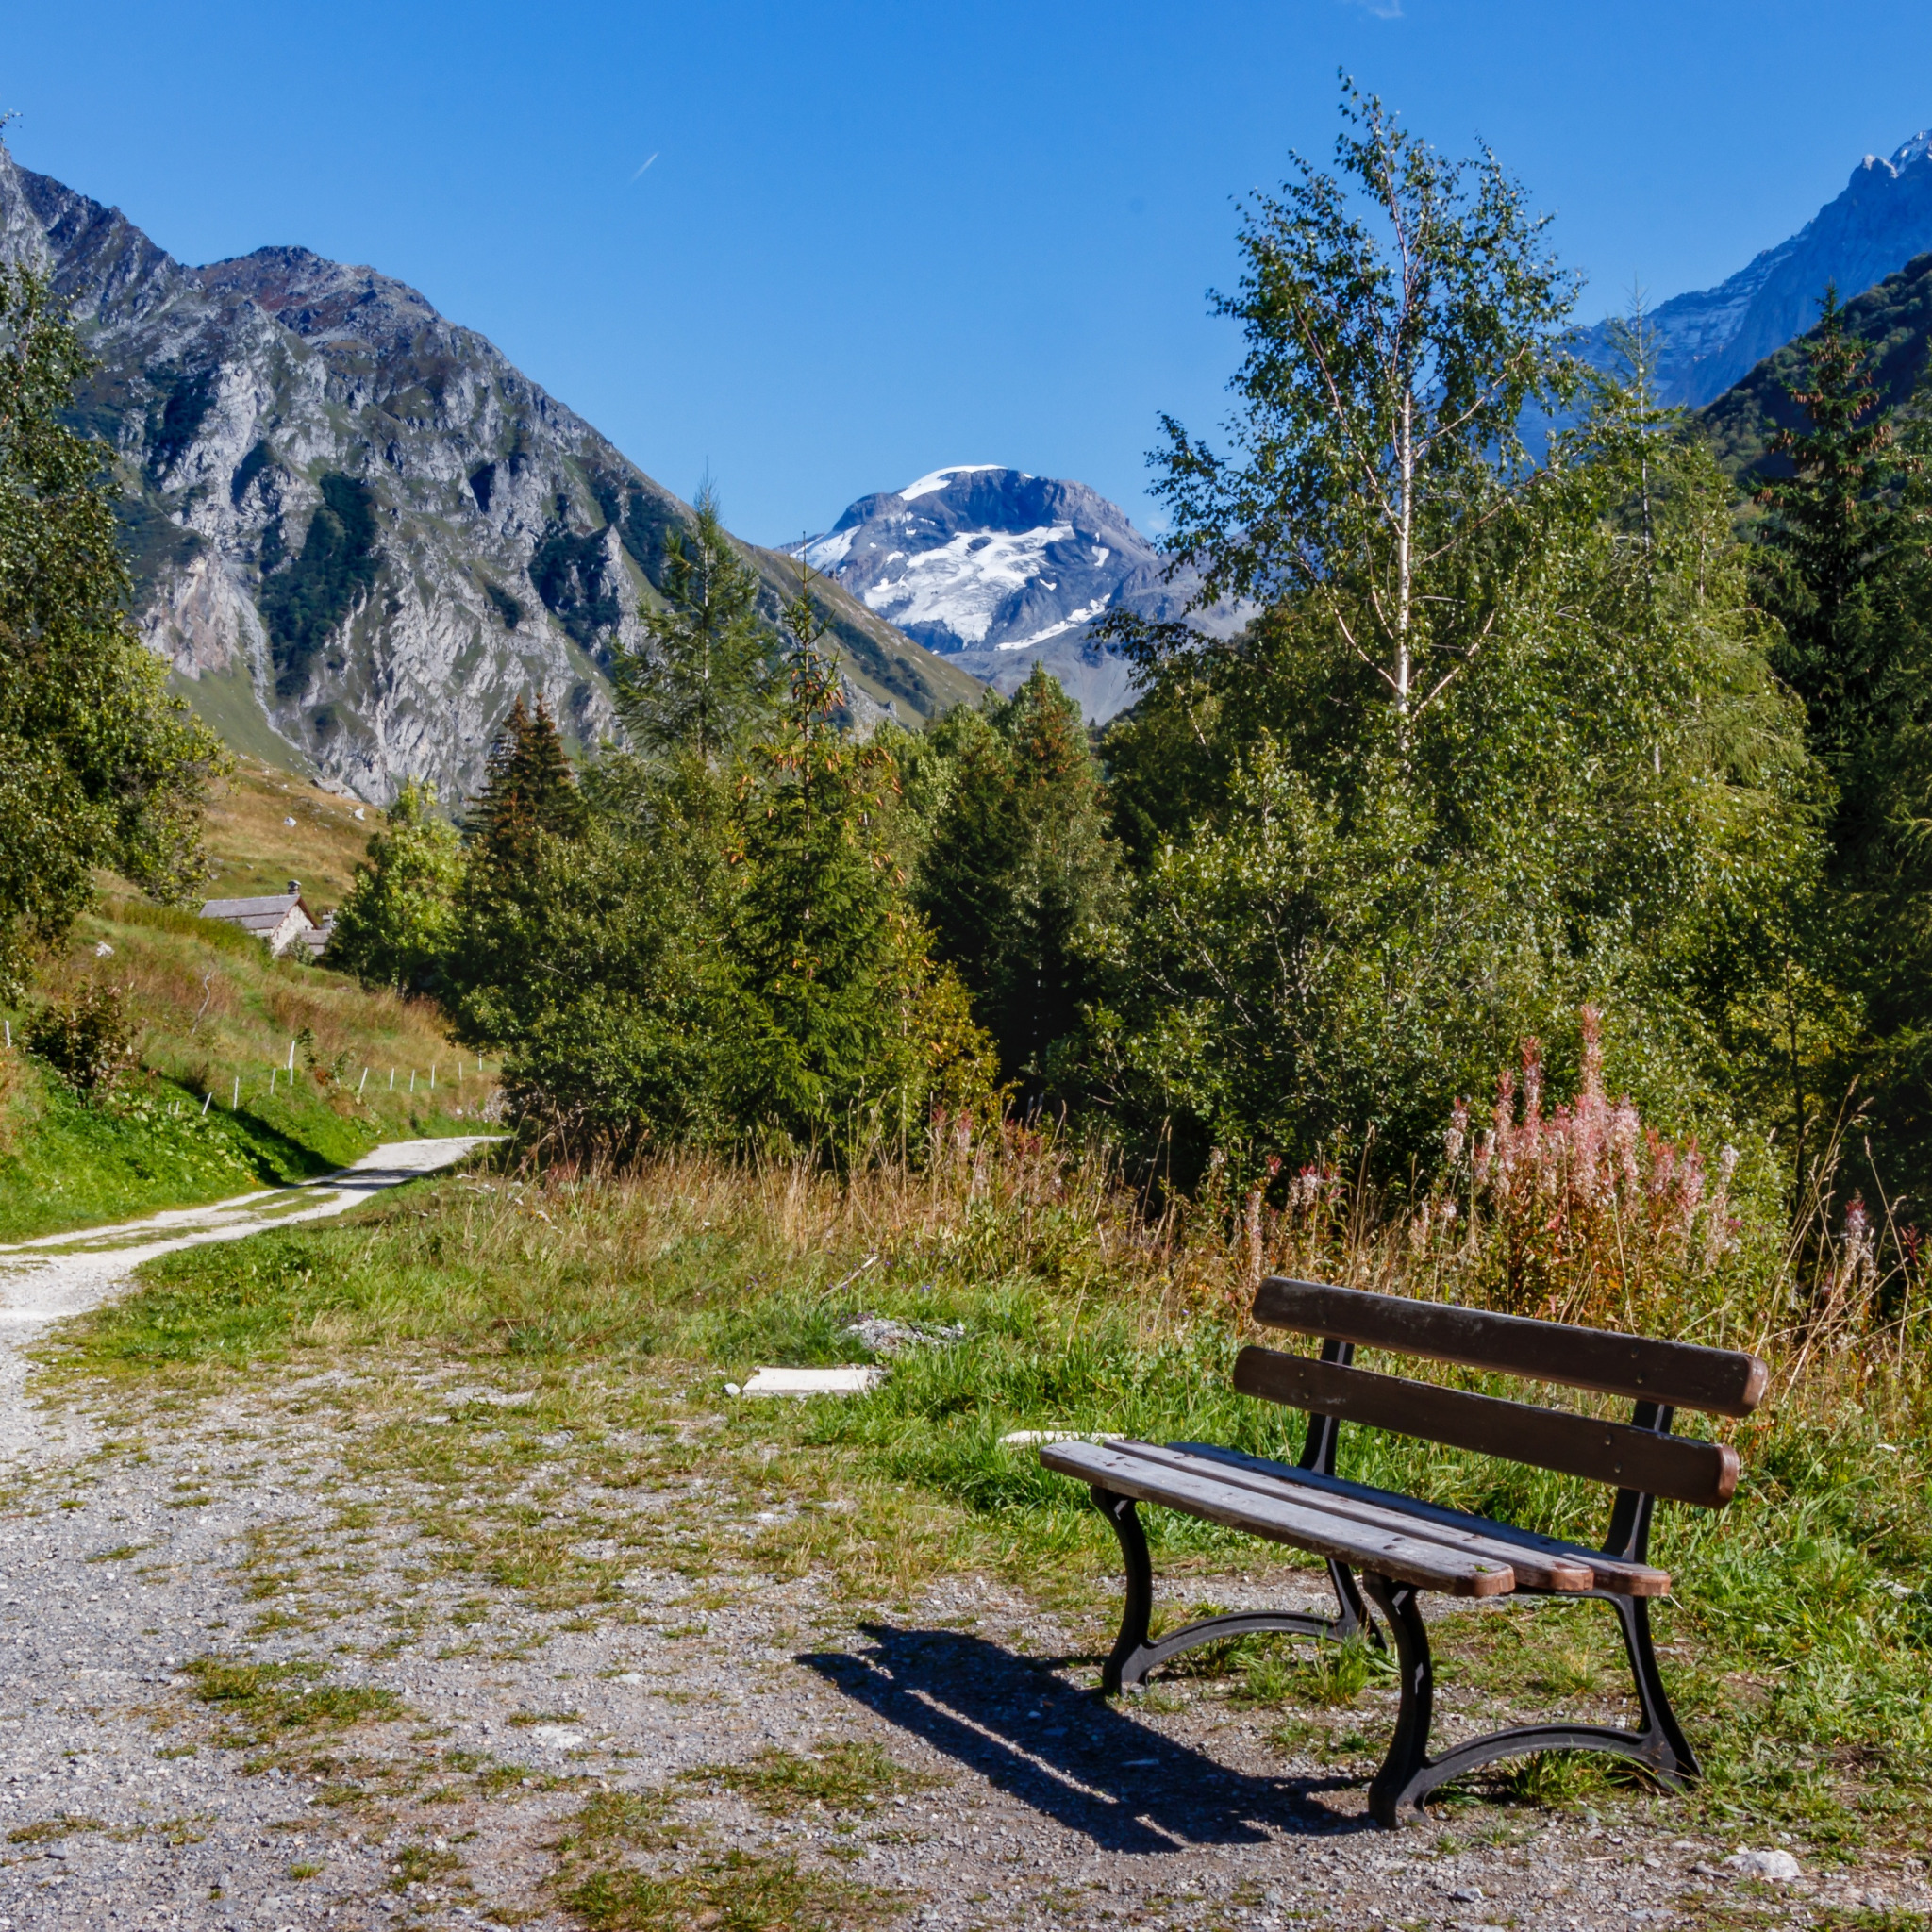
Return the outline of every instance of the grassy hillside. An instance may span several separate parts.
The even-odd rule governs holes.
[[[206,843],[216,873],[206,890],[208,896],[237,896],[281,891],[290,878],[300,880],[308,905],[318,917],[340,903],[347,891],[355,862],[363,856],[369,837],[384,821],[377,808],[324,790],[307,779],[246,756],[238,756],[232,778],[218,786],[207,818]]]
[[[30,1008],[2,1008],[15,1048],[0,1057],[0,1241],[94,1224],[311,1175],[345,1164],[382,1141],[420,1134],[474,1132],[491,1087],[474,1057],[455,1050],[432,1004],[367,991],[346,976],[291,959],[271,960],[263,946],[230,926],[136,900],[109,901],[78,926],[69,948],[42,974],[41,997],[66,997],[89,980],[115,987],[139,1026],[139,1069],[111,1098],[85,1101],[45,1065],[18,1050]],[[311,860],[325,850],[329,826],[294,809],[303,851]],[[240,792],[252,811],[261,791]]]

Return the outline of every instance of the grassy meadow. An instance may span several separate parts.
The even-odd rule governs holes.
[[[329,1385],[355,1478],[384,1483],[448,1569],[486,1577],[550,1611],[622,1621],[626,1570],[646,1562],[700,1574],[746,1552],[775,1574],[819,1574],[854,1602],[908,1608],[927,1582],[949,1574],[996,1574],[1073,1620],[1098,1658],[1111,1641],[1117,1551],[1081,1491],[999,1441],[1010,1429],[1052,1426],[1214,1440],[1281,1457],[1298,1448],[1301,1419],[1228,1392],[1257,1252],[1240,1213],[1152,1214],[1101,1164],[1016,1136],[940,1152],[924,1171],[875,1171],[842,1181],[800,1168],[669,1158],[622,1177],[473,1170],[412,1187],[352,1218],[172,1256],[145,1269],[142,1291],[69,1330],[61,1373],[126,1417],[151,1403],[175,1413],[243,1382],[353,1368]],[[1792,1324],[1788,1284],[1723,1279],[1649,1328],[1757,1341],[1777,1366],[1774,1393],[1755,1419],[1716,1424],[1742,1452],[1744,1482],[1722,1515],[1662,1506],[1653,1552],[1676,1581],[1656,1622],[1674,1700],[1709,1775],[1688,1800],[1653,1800],[1617,1765],[1561,1758],[1503,1768],[1445,1801],[1465,1821],[1499,1806],[1680,1804],[1685,1822],[1732,1838],[1780,1830],[1824,1862],[1858,1848],[1925,1851],[1932,1793],[1932,1432],[1914,1317],[1888,1328]],[[1625,1683],[1611,1620],[1599,1606],[1526,1602],[1506,1613],[1458,1610],[1432,1599],[1450,1728],[1514,1709],[1615,1711]],[[1353,1704],[1386,1667],[1368,1651],[1325,1657],[1264,1638],[1180,1659],[1146,1694],[1224,1697],[1278,1712],[1277,1740],[1366,1776],[1387,1739]],[[1569,1534],[1601,1534],[1609,1497],[1594,1487],[1359,1430],[1344,1430],[1344,1473]],[[1346,1213],[1320,1223],[1263,1220],[1260,1264],[1372,1285],[1481,1299],[1484,1263],[1475,1247],[1443,1252]],[[901,1356],[877,1391],[855,1401],[746,1403],[724,1391],[757,1364],[866,1360],[848,1325],[860,1311],[964,1328],[964,1339]],[[1147,1511],[1169,1614],[1214,1602],[1218,1580],[1295,1576],[1289,1555],[1214,1524]],[[278,1628],[323,1618],[327,1551],[257,1552]],[[624,1500],[701,1462],[722,1486],[715,1521],[669,1523]],[[436,1391],[453,1372],[516,1399],[452,1404]],[[525,1478],[562,1467],[533,1508]],[[761,1528],[758,1512],[784,1501],[786,1520]]]
[[[457,1052],[433,1004],[368,991],[352,979],[295,958],[272,959],[260,943],[232,926],[132,898],[104,899],[40,974],[36,999],[69,997],[89,981],[115,988],[135,1024],[138,1066],[111,1095],[85,1099],[39,1061],[17,1050],[0,1056],[0,1241],[96,1224],[307,1177],[345,1164],[386,1139],[474,1130],[491,1087],[475,1056]],[[1,1008],[17,1044],[32,1006]]]
[[[301,882],[307,902],[319,920],[346,895],[355,863],[363,857],[368,838],[384,824],[384,814],[375,808],[325,790],[302,777],[245,756],[238,756],[232,772],[215,787],[205,820],[205,841],[211,874],[206,892],[208,897],[237,897],[283,891],[291,877]]]

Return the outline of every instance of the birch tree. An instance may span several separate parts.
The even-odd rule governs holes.
[[[1201,603],[1230,596],[1270,606],[1292,600],[1322,617],[1393,712],[1400,739],[1482,651],[1504,615],[1520,541],[1511,516],[1540,474],[1521,433],[1526,412],[1560,406],[1574,384],[1561,342],[1577,285],[1556,262],[1524,192],[1486,148],[1474,161],[1452,161],[1399,126],[1380,101],[1345,84],[1334,174],[1296,158],[1291,180],[1243,208],[1239,242],[1245,268],[1236,292],[1215,296],[1215,311],[1241,324],[1247,355],[1229,386],[1241,404],[1221,453],[1167,416],[1155,489],[1174,516],[1173,552],[1203,574]]]

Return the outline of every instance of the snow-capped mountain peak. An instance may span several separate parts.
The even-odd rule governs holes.
[[[1127,668],[1088,639],[1088,630],[1109,610],[1121,607],[1158,620],[1181,615],[1194,580],[1166,581],[1166,560],[1118,507],[1085,486],[995,465],[967,464],[935,470],[902,489],[860,497],[827,532],[792,548],[908,635],[1003,690],[1017,688],[1037,661],[1045,662],[1092,719],[1106,719],[1132,700]]]

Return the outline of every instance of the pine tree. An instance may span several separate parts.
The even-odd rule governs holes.
[[[1824,890],[1807,924],[1811,972],[1831,989],[1843,1012],[1824,1067],[1835,1090],[1821,1094],[1821,1112],[1855,1111],[1860,1127],[1849,1145],[1845,1187],[1883,1193],[1907,1219],[1932,1194],[1932,508],[1926,502],[1926,434],[1923,421],[1908,421],[1905,436],[1879,405],[1872,348],[1848,332],[1833,290],[1806,349],[1805,375],[1787,390],[1804,423],[1778,433],[1770,446],[1792,470],[1759,492],[1767,510],[1755,545],[1758,596],[1784,627],[1776,665],[1806,705],[1812,747],[1837,784]]]
[[[722,525],[716,495],[708,484],[695,499],[692,529],[670,537],[663,583],[668,610],[640,609],[649,648],[620,659],[613,672],[619,715],[639,750],[658,758],[689,751],[713,768],[771,716],[784,691],[784,675],[768,631],[758,622],[758,577],[741,558]]]
[[[1008,701],[991,696],[980,712],[958,711],[935,727],[934,737],[955,764],[950,790],[920,863],[916,902],[934,932],[935,956],[954,965],[972,991],[975,1014],[998,1042],[1004,1075],[1020,1083],[1022,1105],[1035,1108],[1056,1098],[1052,1070],[1055,1048],[1070,1041],[1081,1024],[1098,927],[1114,908],[1116,856],[1104,825],[1098,772],[1078,708],[1042,667]]]
[[[791,657],[791,691],[772,738],[754,747],[741,791],[739,860],[744,872],[731,945],[758,1021],[741,1067],[744,1111],[801,1141],[848,1134],[855,1109],[885,1098],[903,1079],[904,1010],[914,992],[924,960],[900,876],[883,838],[882,811],[897,782],[892,761],[879,746],[853,741],[837,725],[842,697],[835,665],[816,648],[824,631],[803,583],[786,617]]]
[[[484,867],[503,874],[527,868],[538,833],[572,839],[582,834],[585,819],[582,798],[555,724],[541,697],[531,711],[519,696],[491,751],[484,788],[474,801],[464,825],[473,852]]]
[[[1886,672],[1888,627],[1878,621],[1884,576],[1898,563],[1898,508],[1890,490],[1917,462],[1896,446],[1891,424],[1879,408],[1869,345],[1847,332],[1835,288],[1827,289],[1807,354],[1805,377],[1787,391],[1804,415],[1804,426],[1781,428],[1771,440],[1771,453],[1788,459],[1792,474],[1759,490],[1767,513],[1758,535],[1759,595],[1785,628],[1775,668],[1807,705],[1814,748],[1845,777],[1844,762],[1874,725],[1874,704]]]

